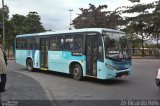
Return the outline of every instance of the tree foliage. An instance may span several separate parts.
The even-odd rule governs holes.
[[[157,42],[159,38],[156,37],[160,34],[159,33],[158,31],[160,24],[160,17],[159,19],[160,14],[158,13],[159,9],[159,2],[156,2],[157,4],[155,5],[155,0],[154,2],[147,4],[142,4],[140,3],[130,7],[124,11],[122,12],[125,13],[131,14],[138,13],[138,15],[134,16],[128,17],[126,21],[127,21],[126,28],[131,27],[130,30],[134,29],[138,36],[141,36],[141,45],[142,43],[141,47],[143,48],[142,53],[143,57],[145,55],[144,52],[144,42],[145,38],[149,37],[152,38],[150,37],[155,38],[157,38]]]
[[[24,22],[25,27],[24,25],[25,29],[25,33],[36,33],[45,31],[44,27],[43,27],[41,22],[40,21],[40,17],[37,12],[29,12],[29,13],[26,18]]]
[[[73,20],[73,24],[75,28],[95,28],[93,27],[100,28],[110,28],[117,29],[117,25],[121,23],[122,22],[119,22],[123,20],[119,13],[119,11],[117,11],[117,9],[114,11],[107,11],[107,7],[109,6],[105,5],[99,5],[97,8],[95,5],[91,4],[89,4],[89,8],[88,9],[80,8],[81,14],[77,14],[79,15]]]
[[[7,5],[4,5],[4,14],[5,20],[8,20],[9,18],[9,9]],[[0,8],[0,20],[2,23],[2,16],[3,8]]]
[[[40,17],[37,12],[28,12],[30,13],[26,16],[21,15],[17,14],[13,15],[13,16],[10,21],[14,26],[14,35],[28,33],[36,33],[45,31],[44,27],[43,27],[41,22],[40,21]]]
[[[3,25],[2,21],[3,22],[2,14],[3,10],[1,7],[0,9],[0,35],[2,35],[0,40],[0,44],[2,42],[3,32],[2,33],[3,29],[2,31]],[[4,14],[5,22],[8,20],[9,16],[9,10],[8,6],[5,5],[4,7]]]
[[[30,13],[26,16],[21,15],[17,14],[13,15],[9,20],[9,10],[8,6],[5,5],[4,7],[4,11],[5,25],[5,39],[6,45],[4,46],[8,49],[8,53],[9,51],[12,46],[14,42],[15,36],[19,34],[34,33],[42,32],[45,31],[45,30],[41,22],[40,23],[41,19],[37,12],[28,12]],[[3,35],[2,28],[2,12],[3,11],[1,7],[0,10],[0,35]],[[4,36],[0,37],[0,42],[2,42],[2,37]]]

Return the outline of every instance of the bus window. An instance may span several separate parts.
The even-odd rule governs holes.
[[[25,41],[25,49],[31,50],[32,49],[37,49],[37,43],[35,39],[36,38],[26,38]]]
[[[50,40],[50,50],[61,50],[63,46],[63,42],[64,42],[61,36],[54,36],[56,37],[51,37]]]
[[[57,41],[57,47],[56,45],[57,50],[62,50],[63,49],[64,41],[63,37],[61,36],[57,36],[56,43]]]
[[[26,49],[32,49],[32,39],[31,38],[27,38],[26,41]]]
[[[83,45],[83,36],[79,35],[71,35],[73,36],[69,35],[66,35],[65,40],[65,50],[67,50],[71,51],[69,50],[74,51],[82,51]]]
[[[75,39],[74,43],[75,41],[74,45],[74,47],[75,45],[74,50],[78,51],[76,50],[81,51],[82,51],[83,45],[83,36],[79,35],[80,36],[75,36],[74,40]]]
[[[67,35],[65,38],[65,50],[70,50],[68,51],[73,50],[74,50],[74,40],[73,36],[71,36]]]
[[[50,50],[56,50],[56,45],[57,47],[56,43],[57,45],[56,38],[57,37],[52,37],[50,40]]]
[[[20,39],[18,37],[16,40],[16,48],[19,49],[20,47]]]
[[[36,38],[32,39],[32,49],[38,49],[38,45],[36,39],[34,39]]]
[[[25,39],[24,38],[20,38],[19,40],[18,38],[17,47],[20,49],[25,49]]]

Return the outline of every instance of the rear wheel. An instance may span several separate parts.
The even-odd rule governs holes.
[[[27,59],[26,64],[28,72],[29,71],[33,71],[33,63],[31,59]]]
[[[82,69],[80,65],[79,64],[75,64],[74,66],[73,64],[72,72],[73,78],[77,80],[82,80]]]

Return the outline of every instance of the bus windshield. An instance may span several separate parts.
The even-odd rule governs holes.
[[[106,32],[104,33],[105,49],[106,53],[105,54],[106,58],[110,58],[112,59],[119,60],[130,59],[130,55],[129,57],[130,53],[129,44],[127,39],[125,35],[125,33]]]

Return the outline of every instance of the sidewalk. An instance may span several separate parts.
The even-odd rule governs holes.
[[[1,102],[2,102],[0,106],[18,106],[52,106],[51,101],[48,100],[44,91],[39,83],[30,77],[13,71],[10,71],[8,70],[7,78],[6,91],[2,93],[0,93],[0,98]]]

